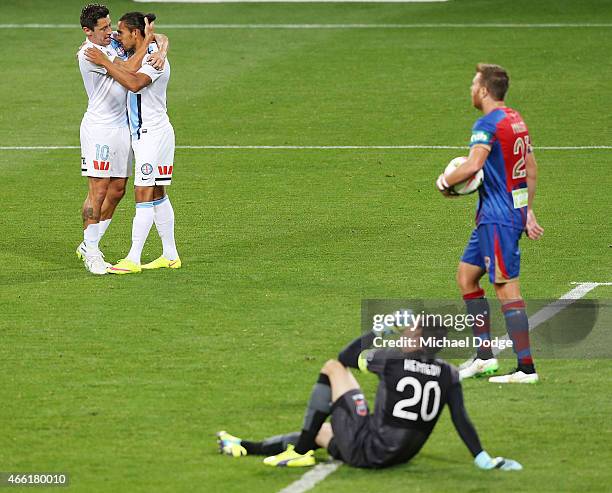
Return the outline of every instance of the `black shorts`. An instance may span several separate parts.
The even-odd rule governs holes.
[[[369,445],[370,428],[369,427],[370,415],[367,402],[364,395],[360,389],[353,389],[346,392],[335,401],[331,410],[331,424],[333,431],[333,437],[328,445],[328,453],[333,457],[355,467],[373,467],[368,462],[364,452]]]

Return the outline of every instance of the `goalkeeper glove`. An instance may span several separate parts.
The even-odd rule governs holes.
[[[522,465],[516,461],[507,458],[499,457],[491,458],[487,452],[483,450],[475,457],[474,461],[475,465],[481,469],[488,470],[495,469],[499,469],[507,471],[514,470],[522,470]]]

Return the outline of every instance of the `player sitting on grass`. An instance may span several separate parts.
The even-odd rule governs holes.
[[[250,454],[269,456],[262,461],[269,466],[305,467],[315,465],[314,448],[325,447],[331,456],[355,467],[380,468],[407,462],[417,454],[429,437],[445,405],[448,404],[454,426],[473,456],[475,465],[482,469],[520,470],[522,466],[516,461],[499,457],[493,458],[482,448],[478,435],[467,414],[463,401],[462,389],[457,369],[441,359],[435,359],[429,348],[421,347],[421,337],[445,338],[446,329],[434,326],[419,326],[406,329],[403,335],[405,349],[362,349],[371,347],[376,334],[372,332],[354,340],[339,355],[338,360],[329,360],[323,367],[312,392],[305,415],[301,433],[292,433],[273,437],[260,442],[242,440],[223,431],[216,433],[220,453],[238,457]],[[374,373],[380,378],[374,412],[370,414],[365,397],[349,368],[356,368]],[[331,423],[324,422],[331,414]]]

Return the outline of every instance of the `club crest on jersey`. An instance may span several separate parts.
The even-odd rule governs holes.
[[[153,173],[153,166],[149,163],[144,163],[141,167],[141,171],[143,175],[149,175]]]
[[[354,401],[356,413],[360,416],[365,416],[368,414],[368,410],[364,395],[362,394],[356,394],[352,395],[353,402]]]

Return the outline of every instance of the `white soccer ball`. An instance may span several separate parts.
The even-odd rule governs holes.
[[[483,182],[484,174],[482,168],[475,174],[466,180],[451,187],[452,192],[459,195],[467,195],[476,192]],[[463,157],[458,157],[451,160],[445,169],[444,175],[447,176],[453,171],[464,163],[469,158],[461,156]]]

